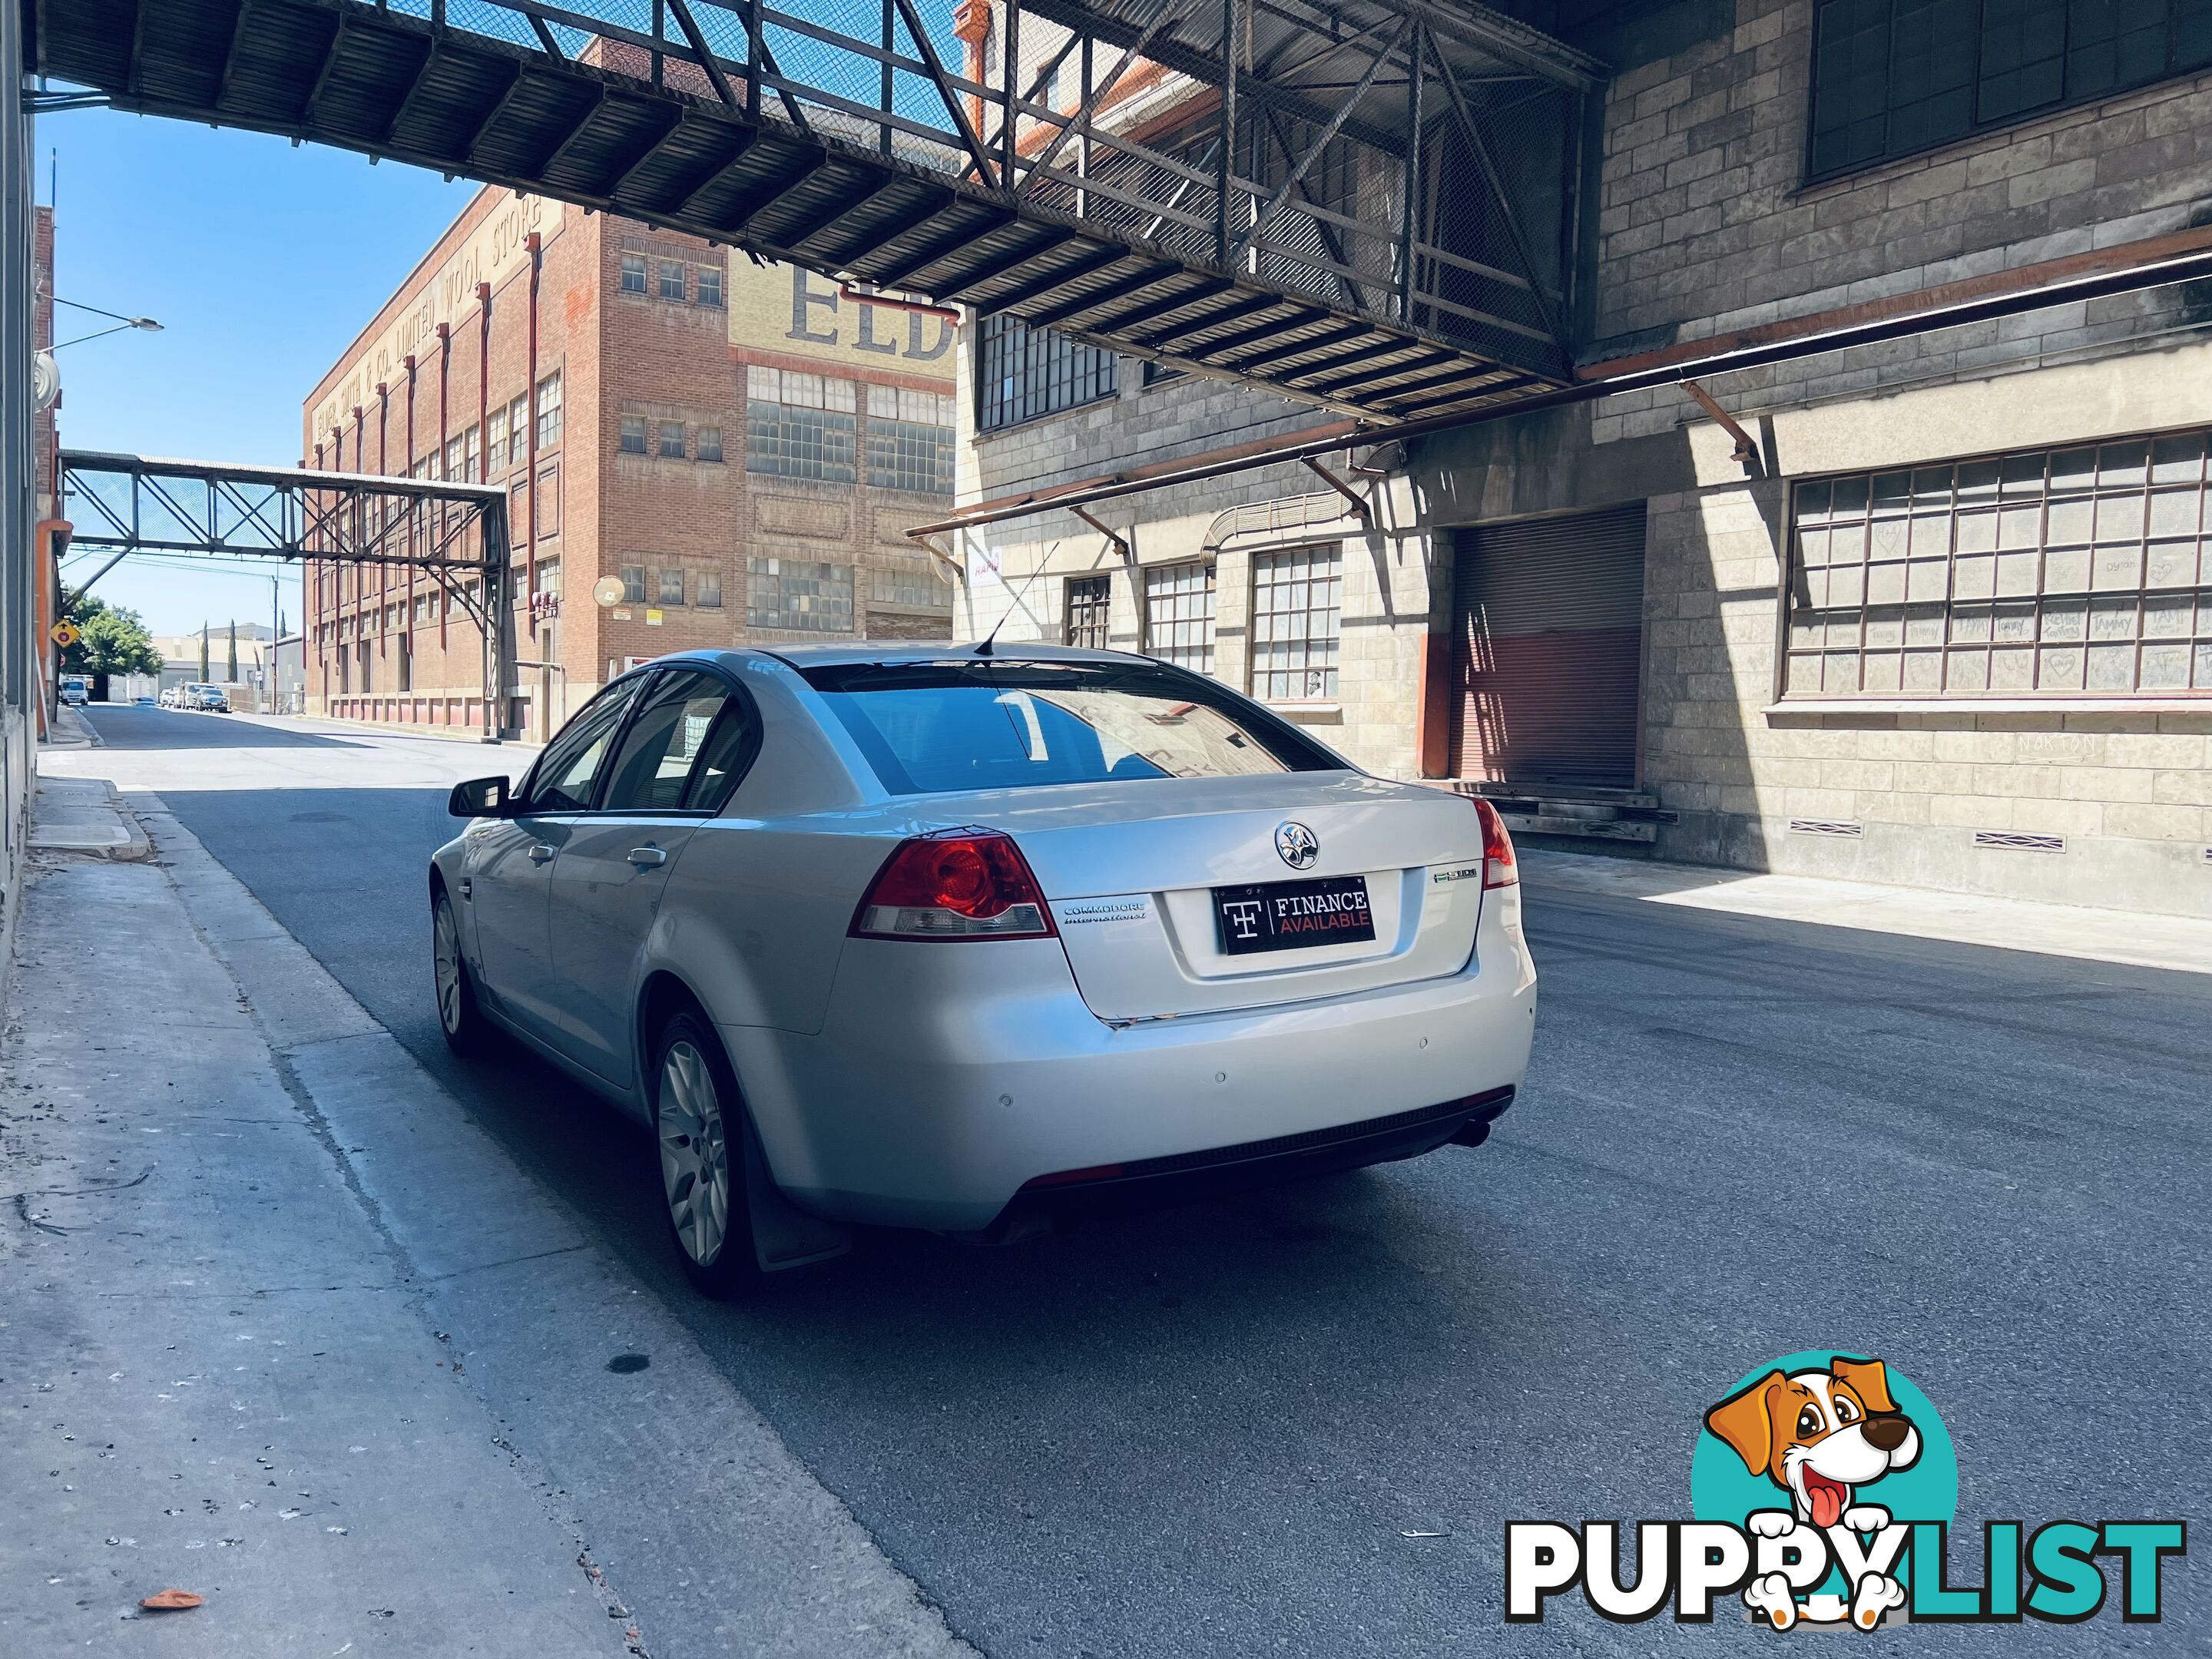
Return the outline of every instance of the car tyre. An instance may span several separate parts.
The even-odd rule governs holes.
[[[653,1049],[653,1126],[667,1224],[684,1271],[696,1289],[720,1300],[750,1295],[761,1281],[746,1193],[746,1121],[736,1079],[720,1042],[702,1017],[689,1010],[673,1014],[662,1026]]]
[[[441,1034],[453,1053],[466,1059],[479,1056],[490,1046],[493,1033],[479,1006],[471,976],[459,943],[458,919],[450,896],[441,887],[434,898],[433,930],[434,986]]]

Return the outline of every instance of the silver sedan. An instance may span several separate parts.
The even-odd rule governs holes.
[[[1210,680],[1147,659],[1046,647],[853,646],[664,657],[611,683],[560,732],[517,787],[497,776],[457,787],[451,810],[471,821],[429,868],[438,1013],[451,1043],[475,1052],[496,1026],[654,1128],[671,1229],[693,1281],[716,1295],[844,1249],[850,1223],[919,1227],[996,1242],[1079,1216],[1480,1143],[1523,1079],[1536,995],[1510,840],[1487,802],[1364,774],[1267,708]]]

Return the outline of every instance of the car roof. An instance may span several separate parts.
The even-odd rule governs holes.
[[[977,642],[943,641],[854,641],[832,644],[777,644],[681,652],[653,659],[640,668],[684,661],[707,661],[770,658],[799,670],[832,665],[945,661],[975,658]],[[1066,647],[1046,642],[999,641],[983,660],[1081,662],[1115,665],[1155,662],[1154,659],[1127,653]]]

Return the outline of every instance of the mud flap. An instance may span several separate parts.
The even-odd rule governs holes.
[[[747,1112],[744,1123],[745,1194],[757,1262],[763,1273],[781,1272],[835,1258],[849,1251],[853,1241],[848,1231],[836,1224],[801,1211],[787,1200],[773,1181],[764,1152]]]

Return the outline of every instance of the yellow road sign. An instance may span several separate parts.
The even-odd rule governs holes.
[[[77,642],[82,637],[81,631],[72,623],[63,621],[55,624],[51,630],[51,636],[55,644],[65,648]]]

